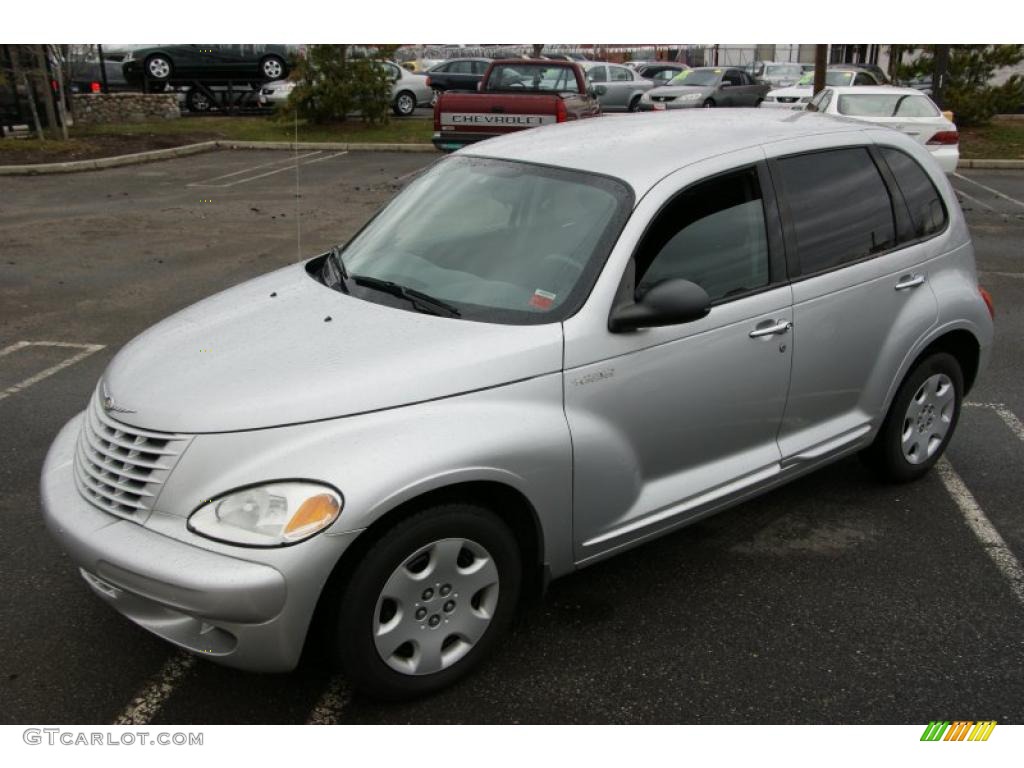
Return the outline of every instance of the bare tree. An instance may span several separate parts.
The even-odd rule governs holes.
[[[543,49],[545,44],[532,44],[532,58],[539,58],[542,54]]]
[[[50,136],[56,139],[60,139],[57,117],[49,79],[45,48],[42,44],[33,46],[36,64],[35,79],[42,95]]]

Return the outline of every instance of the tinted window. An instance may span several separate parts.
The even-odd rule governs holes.
[[[852,116],[877,117],[934,117],[939,115],[939,111],[927,96],[911,94],[887,94],[873,93],[871,94],[846,94],[839,97],[838,110],[840,114]]]
[[[504,64],[494,66],[488,78],[487,89],[492,90],[550,92],[559,92],[576,89],[577,85],[574,72],[570,67],[553,64],[518,63]]]
[[[633,81],[632,73],[627,69],[623,67],[609,67],[610,75],[610,79],[613,81]]]
[[[489,62],[483,61],[475,61],[473,63],[472,70],[473,74],[477,74],[482,75],[486,70]]]
[[[587,70],[587,79],[591,82],[598,83],[605,82],[607,79],[606,67],[602,66],[594,67]]]
[[[769,258],[764,213],[756,170],[750,169],[701,182],[680,194],[659,215],[646,235],[637,257],[638,290],[642,292],[659,281],[670,278],[680,278],[692,281],[703,287],[713,300],[765,286],[769,281]]]
[[[897,184],[907,204],[916,238],[926,237],[939,232],[946,227],[947,216],[946,210],[938,191],[927,174],[913,158],[898,150],[882,146],[880,150],[896,179]]]
[[[795,233],[801,273],[809,274],[828,269],[889,249],[895,244],[895,227],[891,201],[881,176],[868,151],[862,147],[819,152],[781,159],[779,165]]]

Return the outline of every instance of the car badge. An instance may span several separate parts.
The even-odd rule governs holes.
[[[101,382],[101,402],[104,409],[109,412],[111,411],[119,413],[136,413],[136,411],[120,407],[116,405],[114,400],[107,387],[105,382]]]

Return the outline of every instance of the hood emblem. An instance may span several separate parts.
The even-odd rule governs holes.
[[[101,404],[105,411],[121,413],[136,413],[136,411],[117,406],[107,387],[105,382],[101,382]]]

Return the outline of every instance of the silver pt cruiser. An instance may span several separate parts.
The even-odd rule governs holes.
[[[361,689],[384,699],[423,694],[448,685],[480,663],[508,623],[521,596],[562,575],[709,515],[856,451],[889,480],[914,481],[935,463],[953,435],[963,398],[987,362],[993,333],[991,300],[977,285],[971,241],[953,191],[926,149],[895,131],[813,114],[731,110],[637,116],[624,132],[618,120],[594,120],[524,132],[475,145],[433,165],[342,248],[250,281],[185,309],[135,338],[115,356],[87,407],[57,435],[42,472],[45,520],[97,595],[133,621],[182,648],[242,669],[283,672],[297,664],[313,625],[323,629],[329,653]]]

